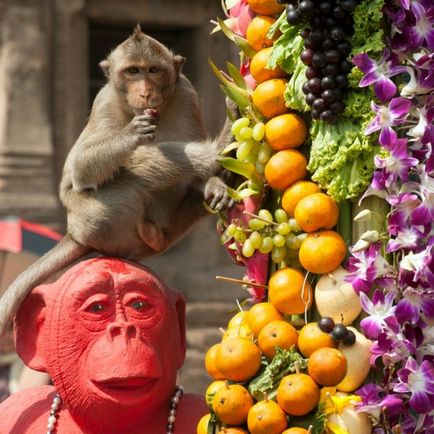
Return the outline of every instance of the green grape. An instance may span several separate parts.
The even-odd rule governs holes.
[[[239,229],[235,232],[234,237],[235,241],[237,241],[239,243],[243,243],[246,239],[246,235],[244,231]]]
[[[239,144],[245,140],[238,134],[236,135],[235,136],[235,141],[239,143],[237,144]]]
[[[299,250],[289,249],[287,255],[288,258],[293,259],[298,258],[299,254]]]
[[[261,163],[258,161],[256,161],[255,166],[256,169],[259,174],[263,174],[265,169],[265,165]]]
[[[270,222],[273,222],[273,217],[271,213],[271,212],[266,209],[261,209],[260,211],[259,209],[258,216],[261,218],[266,220]]]
[[[306,233],[301,233],[297,235],[297,237],[300,241],[301,242],[302,242],[307,238],[308,234]]]
[[[252,140],[245,140],[240,143],[240,144],[236,152],[236,156],[238,160],[243,161],[247,158],[250,153],[254,143]]]
[[[279,234],[283,235],[287,235],[291,232],[291,228],[289,224],[290,223],[283,222],[278,225],[276,230]]]
[[[286,240],[284,236],[280,234],[275,234],[273,237],[273,242],[276,247],[283,247],[285,244]]]
[[[250,124],[250,120],[248,118],[244,117],[243,117],[241,118],[240,118],[235,121],[234,122],[231,127],[231,133],[236,136],[237,135],[239,134],[241,129],[248,126]]]
[[[239,135],[244,139],[251,139],[252,137],[252,128],[251,128],[247,126],[240,129]]]
[[[273,262],[278,263],[282,262],[285,258],[287,254],[288,251],[286,246],[282,246],[284,247],[274,247],[271,253],[271,258]]]
[[[256,156],[251,152],[250,152],[247,157],[242,161],[247,162],[253,165],[257,164],[256,163]]]
[[[249,228],[255,231],[263,229],[266,225],[266,223],[261,220],[254,218],[253,218],[249,220],[248,224]]]
[[[301,229],[296,220],[294,219],[296,218],[290,218],[288,222],[290,226],[292,231],[295,232],[299,232]]]
[[[274,215],[277,223],[284,223],[288,222],[288,217],[286,213],[283,209],[279,208],[280,209],[276,209]]]
[[[270,158],[272,153],[272,149],[271,148],[267,143],[262,143],[259,149],[258,156],[258,158],[257,156],[259,162],[263,164],[267,163]]]
[[[286,246],[291,250],[298,250],[301,244],[301,242],[295,234],[291,233],[289,233],[286,237]]]
[[[235,224],[231,224],[227,227],[226,231],[228,235],[232,237],[235,233],[237,230],[237,226]]]
[[[242,254],[247,258],[252,257],[255,251],[255,250],[250,240],[251,239],[246,239],[242,247]]]
[[[258,122],[253,128],[252,132],[252,136],[256,141],[260,141],[263,139],[265,132],[265,126],[263,122]]]
[[[259,232],[255,231],[251,233],[249,239],[254,249],[259,249],[259,248],[262,244],[262,238]]]
[[[259,251],[262,253],[270,253],[274,247],[273,239],[271,237],[267,236],[262,239],[262,243],[260,247],[259,246]]]

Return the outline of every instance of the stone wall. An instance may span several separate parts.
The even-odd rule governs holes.
[[[193,51],[184,55],[195,59],[193,81],[199,92],[205,122],[211,134],[215,135],[223,123],[225,115],[224,101],[216,79],[209,70],[208,56],[219,65],[234,56],[231,46],[222,35],[209,36],[211,28],[209,20],[221,15],[220,3],[206,0],[122,0],[0,0],[0,216],[11,214],[22,216],[30,220],[44,223],[62,232],[65,223],[64,214],[57,200],[57,187],[63,163],[68,151],[82,129],[89,112],[89,30],[92,23],[110,26],[132,26],[137,22],[163,28],[181,27],[191,29]],[[236,307],[234,300],[246,296],[237,286],[215,281],[215,275],[240,277],[243,270],[232,263],[220,245],[215,226],[216,219],[211,215],[199,224],[187,237],[164,255],[150,259],[146,263],[162,276],[168,284],[183,291],[187,299],[188,349],[187,360],[179,379],[190,391],[203,392],[209,381],[203,366],[204,353],[219,337],[218,327],[224,325]]]

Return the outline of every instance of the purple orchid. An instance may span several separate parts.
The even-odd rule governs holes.
[[[397,303],[395,314],[399,322],[402,323],[409,321],[414,324],[418,322],[421,315],[423,315],[424,319],[430,321],[434,319],[434,290],[425,291],[420,288],[414,288],[408,287],[403,293],[403,298]]]
[[[397,234],[396,238],[390,239],[387,245],[387,253],[394,252],[400,250],[413,251],[417,249],[420,245],[420,241],[423,237],[423,232],[422,232],[413,226],[411,227],[404,228]]]
[[[380,130],[379,142],[388,149],[396,144],[397,139],[397,135],[391,126],[395,126],[404,123],[410,111],[412,104],[409,99],[399,97],[392,99],[387,107],[378,105],[371,101],[371,108],[376,114],[375,118],[368,124],[365,130],[365,134],[368,135],[376,131]]]
[[[374,283],[381,285],[388,286],[390,282],[391,273],[393,269],[383,257],[380,253],[381,243],[373,243],[365,250],[358,252],[353,252],[348,262],[348,267],[349,273],[346,278],[347,282],[351,283],[354,289],[358,294],[362,292],[369,292]]]
[[[389,100],[396,94],[397,88],[393,81],[389,78],[406,71],[406,66],[397,66],[397,58],[391,54],[390,50],[385,49],[382,58],[378,63],[372,59],[364,52],[353,57],[352,62],[361,70],[365,73],[359,84],[360,87],[365,87],[374,84],[374,89],[375,93],[380,100],[384,102]]]
[[[405,283],[411,284],[416,282],[427,283],[434,289],[434,269],[433,258],[431,252],[433,246],[428,246],[427,248],[417,253],[410,252],[401,259],[400,266],[401,280]]]
[[[423,46],[427,46],[430,50],[434,49],[434,8],[432,7],[426,8],[419,3],[415,2],[411,4],[411,9],[415,18],[415,24],[408,29],[408,34],[412,41],[413,48],[417,48]]]
[[[364,311],[370,315],[360,321],[360,326],[368,339],[377,339],[384,325],[386,325],[385,320],[387,318],[393,316],[396,308],[394,305],[395,293],[390,292],[385,295],[382,291],[376,290],[371,301],[365,293],[361,292],[359,295],[361,305]]]
[[[417,413],[427,413],[434,410],[434,365],[429,360],[424,360],[419,366],[414,358],[409,357],[406,362],[405,367],[400,369],[397,373],[399,383],[394,387],[393,391],[400,393],[411,393],[411,396],[409,400],[409,404]]]

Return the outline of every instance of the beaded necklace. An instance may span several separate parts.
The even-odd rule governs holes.
[[[179,385],[176,385],[175,391],[171,399],[169,410],[167,429],[166,434],[172,434],[174,430],[175,426],[176,416],[177,407],[182,396],[184,392],[183,386]],[[47,434],[55,434],[56,430],[56,427],[59,415],[58,413],[62,400],[57,392],[53,399],[50,412],[47,423]]]

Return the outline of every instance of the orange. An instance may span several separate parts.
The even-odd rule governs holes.
[[[267,34],[270,29],[271,25],[277,20],[273,17],[262,15],[256,15],[250,22],[246,30],[246,38],[249,45],[256,51],[258,51],[264,48],[272,46],[273,42],[273,39],[268,38]]]
[[[223,428],[217,433],[220,434],[247,434],[249,433],[245,430],[241,428],[237,427],[225,427],[227,428]]]
[[[279,4],[276,0],[246,0],[252,10],[258,14],[270,15],[274,15],[279,14],[283,11],[285,6],[283,4]]]
[[[285,413],[282,409],[276,402],[266,399],[267,400],[260,401],[250,408],[247,420],[247,424],[250,434],[280,434],[287,426],[287,418]]]
[[[253,399],[248,390],[241,385],[237,384],[232,384],[218,390],[213,399],[212,406],[214,412],[219,419],[224,423],[230,425],[241,425],[246,422],[248,413],[253,404]]]
[[[272,303],[268,302],[262,302],[256,304],[252,306],[248,312],[246,319],[249,326],[256,338],[264,326],[270,322],[276,320],[283,320],[283,315],[276,309]]]
[[[238,311],[229,321],[227,327],[228,329],[241,324],[241,323],[245,323],[247,314],[247,311]]]
[[[242,337],[252,339],[253,335],[252,331],[246,322],[244,321],[245,322],[241,322],[237,325],[229,327],[228,328],[224,334],[222,338],[222,340],[224,340],[233,337]]]
[[[284,94],[286,87],[287,81],[279,78],[271,79],[258,84],[252,93],[252,98],[254,106],[258,109],[261,114],[267,118],[271,118],[285,113],[289,110],[285,103]]]
[[[300,200],[296,206],[294,214],[296,221],[303,231],[308,232],[313,232],[322,229],[330,229],[334,227],[338,221],[339,211],[337,204],[331,197],[324,193],[318,192],[309,195]]]
[[[307,162],[303,154],[296,150],[292,149],[287,149],[278,152],[271,157],[267,163],[264,170],[265,179],[271,188],[277,190],[284,190],[297,181],[299,181],[306,176],[306,170]]]
[[[269,280],[269,300],[279,311],[289,315],[303,313],[311,306],[313,299],[313,295],[312,288],[302,272],[292,268],[283,268],[274,273]]]
[[[321,348],[327,347],[332,348],[336,348],[337,344],[330,335],[320,330],[316,322],[310,322],[303,326],[299,333],[298,342],[298,348],[301,354],[305,357],[310,357],[312,353]]]
[[[282,432],[281,434],[309,434],[309,431],[303,428],[299,427],[292,427]]]
[[[212,346],[208,349],[208,350],[205,357],[205,367],[209,375],[216,380],[221,380],[226,379],[225,376],[220,373],[216,366],[216,353],[217,349],[220,345],[221,344],[216,344]]]
[[[267,47],[257,52],[252,58],[250,62],[250,72],[253,77],[258,84],[271,79],[276,78],[283,78],[288,75],[278,66],[271,69],[267,67],[269,58],[271,53],[273,49],[272,47]]]
[[[294,217],[294,213],[296,206],[300,200],[309,195],[320,191],[319,186],[313,182],[309,181],[302,180],[294,183],[284,191],[281,201],[281,205],[289,217]]]
[[[221,380],[214,380],[208,387],[205,393],[205,397],[206,403],[210,406],[212,405],[212,401],[215,394],[219,389],[225,386],[225,381]]]
[[[301,373],[286,375],[279,384],[277,391],[277,401],[284,411],[290,415],[297,416],[301,416],[306,414],[313,410],[318,404],[320,397],[320,390],[318,386],[309,375]]]
[[[311,273],[318,274],[323,274],[331,272],[341,264],[345,258],[347,250],[344,240],[336,231],[328,231],[316,232],[309,234],[305,240],[301,244],[299,252],[299,259],[302,266]]]
[[[345,376],[347,371],[347,360],[344,354],[337,349],[324,347],[317,350],[312,353],[308,360],[308,372],[309,374],[315,382],[323,386],[335,386],[341,382]]]
[[[276,347],[279,347],[283,349],[289,349],[294,346],[297,347],[298,334],[295,328],[291,324],[286,321],[279,320],[277,321],[272,321],[263,327],[258,337],[258,345],[261,350],[262,354],[271,359],[274,357],[276,351]]]
[[[294,113],[287,113],[272,118],[265,124],[265,139],[272,148],[277,151],[289,148],[294,148],[303,144],[307,136],[307,128],[305,123],[301,117]]]
[[[261,353],[259,347],[250,340],[245,338],[229,338],[224,340],[217,349],[215,358],[217,370],[228,379],[241,382],[245,381],[251,378],[256,374],[260,367],[261,361]]]
[[[208,425],[210,420],[211,414],[206,414],[199,420],[196,433],[199,434],[207,434],[208,430]]]

